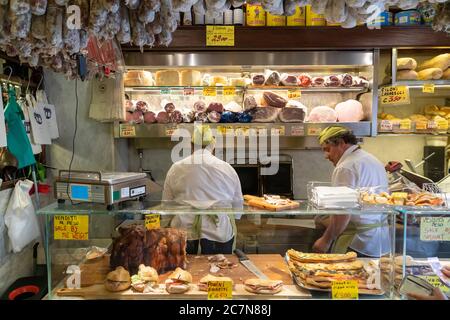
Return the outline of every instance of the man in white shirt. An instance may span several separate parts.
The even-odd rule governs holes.
[[[188,157],[173,164],[167,173],[162,197],[163,201],[172,200],[178,203],[186,204],[204,210],[204,214],[195,215],[191,214],[178,214],[171,220],[171,227],[185,229],[188,234],[187,252],[191,254],[197,254],[200,242],[201,254],[232,253],[236,232],[234,216],[225,214],[208,214],[207,210],[210,206],[238,209],[243,209],[243,197],[239,177],[231,165],[219,159],[212,154],[215,143],[210,127],[204,126],[196,126],[192,140],[193,154]]]
[[[383,164],[372,155],[361,149],[354,134],[347,128],[340,126],[332,126],[323,130],[319,137],[319,142],[325,154],[325,158],[331,161],[335,167],[331,181],[333,186],[346,186],[351,188],[374,187],[376,192],[388,191],[388,180]],[[328,252],[333,243],[333,252],[345,252],[349,248],[358,252],[362,255],[373,257],[378,257],[388,253],[390,249],[390,235],[384,215],[361,212],[359,215],[334,215],[329,218],[329,222],[324,224],[326,229],[322,236],[314,243],[313,250],[317,252]]]

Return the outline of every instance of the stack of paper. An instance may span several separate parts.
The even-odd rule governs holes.
[[[321,186],[313,188],[313,197],[312,199],[313,203],[322,208],[353,208],[358,206],[358,201],[359,195],[357,191],[353,189],[346,187],[331,187]]]

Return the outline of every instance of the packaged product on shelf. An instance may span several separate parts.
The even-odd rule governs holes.
[[[296,86],[298,83],[297,77],[296,76],[285,73],[284,72],[281,76],[281,84],[285,86]]]
[[[402,11],[395,14],[395,25],[409,26],[416,25],[420,25],[421,23],[421,17],[418,11],[414,10],[408,10],[406,11]]]
[[[266,107],[257,107],[251,110],[249,113],[252,117],[252,122],[258,122],[262,123],[269,122],[275,122],[281,109],[276,107],[268,106]]]
[[[183,25],[188,26],[192,25],[193,24],[192,22],[193,18],[192,20],[192,14],[189,10],[188,12],[184,12],[183,15]]]
[[[208,120],[212,123],[218,123],[220,121],[221,117],[221,113],[218,112],[213,110],[208,113]]]
[[[251,4],[247,3],[246,6],[246,25],[249,26],[265,26],[266,24],[266,16],[265,11],[260,4]]]
[[[221,114],[220,122],[223,123],[232,123],[236,122],[237,118],[236,113],[230,111],[226,111]]]
[[[281,80],[280,75],[277,71],[275,71],[267,69],[264,74],[265,79],[266,79],[264,84],[268,86],[278,86]]]
[[[326,20],[324,15],[322,14],[317,14],[312,10],[311,5],[307,5],[306,8],[306,26],[325,26],[326,24]]]
[[[265,76],[262,74],[256,74],[252,76],[252,84],[258,86],[264,85],[265,81]]]
[[[251,110],[257,107],[258,105],[256,100],[254,96],[253,95],[249,95],[245,97],[244,102],[244,110],[247,111]]]
[[[272,92],[266,91],[263,94],[263,98],[265,102],[266,105],[279,108],[283,108],[286,106],[287,102],[287,100],[281,96]]]
[[[285,123],[292,122],[300,122],[300,123],[304,122],[306,114],[303,108],[291,107],[286,107],[282,108],[279,114],[279,119],[283,122],[287,122]]]
[[[267,11],[266,21],[266,25],[269,26],[286,26],[286,17],[282,15],[274,15],[268,12]]]
[[[234,8],[233,11],[233,24],[236,25],[244,25],[244,12],[242,8],[242,7],[238,8]]]
[[[208,105],[207,112],[209,112],[216,111],[214,112],[222,113],[224,110],[223,104],[219,102],[212,102]]]
[[[358,76],[354,76],[356,77],[353,77],[353,86],[360,87],[369,87],[369,82],[366,78]]]
[[[347,73],[345,74],[340,75],[341,81],[342,86],[349,87],[351,87],[353,84],[353,76]]]
[[[205,102],[201,100],[197,101],[196,101],[193,106],[193,110],[197,113],[206,112],[207,107]]]
[[[295,12],[293,15],[289,16],[287,16],[286,21],[287,26],[305,26],[306,24],[306,9],[305,7],[301,7],[297,5],[296,8]]]
[[[238,114],[237,112],[237,118],[238,122],[243,123],[250,123],[252,120],[252,116],[248,113],[243,112],[239,112]]]
[[[236,112],[234,113],[242,112],[243,110],[242,106],[234,101],[228,103],[224,106],[224,110],[227,111]]]
[[[233,23],[233,10],[229,9],[224,11],[224,21],[223,21],[225,25],[232,25]]]
[[[226,86],[228,83],[228,79],[226,77],[222,76],[211,76],[209,82],[209,86]]]
[[[393,13],[388,11],[384,11],[374,20],[371,21],[373,22],[367,23],[368,28],[369,27],[384,26],[389,26],[394,24],[394,22]]]
[[[195,121],[204,122],[208,122],[208,114],[205,112],[199,112],[201,113],[196,113],[195,117]]]
[[[214,24],[217,25],[223,25],[224,23],[224,13],[221,13],[217,15],[218,16],[214,18]]]
[[[324,86],[325,82],[325,81],[324,77],[313,77],[312,80],[312,86],[316,87],[320,87]]]
[[[306,74],[300,74],[298,77],[298,84],[303,87],[307,87],[311,86],[312,82],[312,77],[310,75]]]
[[[325,77],[325,86],[332,87],[339,87],[341,84],[340,78],[338,76],[334,75],[330,75],[330,76]]]

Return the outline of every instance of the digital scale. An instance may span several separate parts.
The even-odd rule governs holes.
[[[75,202],[82,202],[97,203],[106,205],[108,210],[112,209],[113,205],[129,200],[138,199],[142,200],[149,192],[150,188],[150,180],[145,173],[123,172],[110,172],[88,171],[82,171],[74,170],[70,171],[70,179],[68,170],[60,170],[59,175],[55,181],[55,196],[59,203],[64,203],[66,199]]]

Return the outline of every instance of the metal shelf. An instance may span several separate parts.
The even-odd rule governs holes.
[[[242,135],[247,136],[250,134],[249,130],[254,129],[257,134],[262,135],[261,130],[265,129],[268,136],[278,132],[281,137],[299,137],[318,136],[321,130],[330,125],[337,124],[345,126],[349,128],[354,132],[356,136],[371,136],[371,121],[361,121],[363,122],[343,123],[206,123],[213,129],[232,131],[236,137]],[[120,124],[116,123],[114,126],[114,138],[170,138],[176,129],[185,129],[192,133],[194,128],[194,123],[166,124]]]
[[[325,87],[327,86],[319,87],[312,87],[290,86],[250,86],[246,87],[247,91],[258,90],[299,90],[302,92],[367,92],[369,88],[365,87]]]
[[[434,88],[450,89],[450,80],[436,80],[430,81],[432,80],[428,80],[422,81],[419,80],[415,81],[397,81],[388,85],[394,85],[392,86],[399,85],[403,85],[407,86],[411,89],[422,89],[422,87],[426,84],[432,84],[436,87]]]

